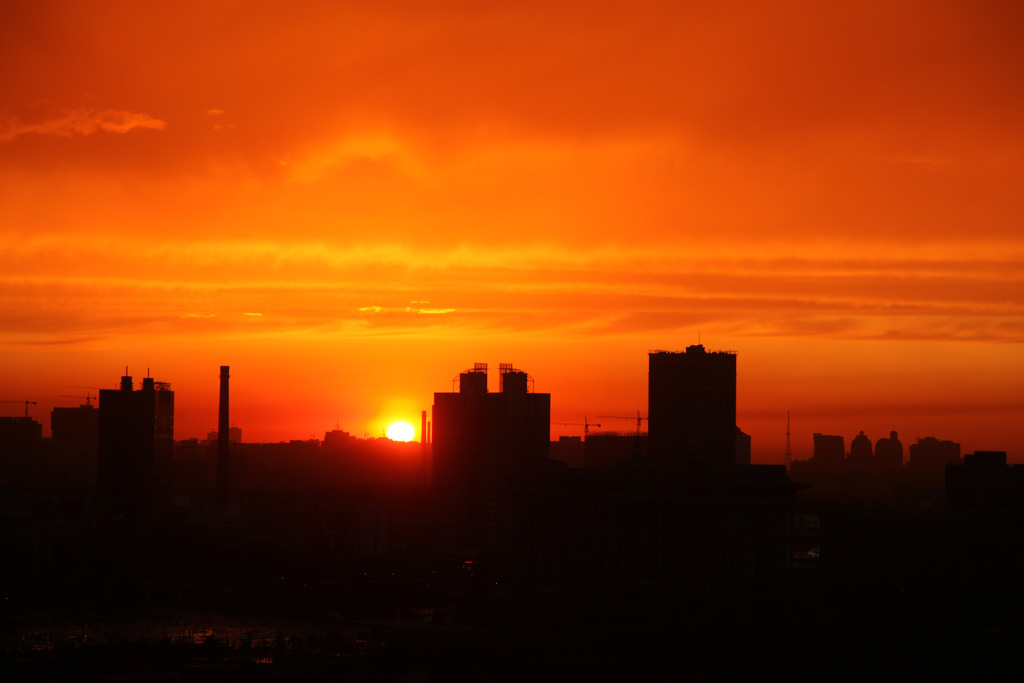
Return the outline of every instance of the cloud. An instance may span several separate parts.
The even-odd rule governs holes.
[[[29,116],[13,114],[6,112],[0,116],[0,141],[8,142],[27,134],[50,135],[62,137],[71,137],[76,134],[86,136],[100,131],[121,134],[137,129],[164,130],[167,122],[144,113],[111,109],[93,109],[80,107],[71,109],[54,110]]]
[[[640,247],[612,249],[528,245],[500,250],[470,245],[430,250],[317,243],[232,240],[146,242],[141,239],[55,236],[6,239],[0,234],[7,272],[0,274],[0,318],[21,335],[109,334],[114,329],[143,329],[147,324],[167,335],[197,333],[262,335],[270,333],[388,335],[423,334],[530,334],[543,329],[565,336],[600,338],[673,334],[676,330],[699,329],[749,338],[894,339],[981,340],[1018,343],[1024,339],[1023,255],[1005,246],[964,245],[957,255],[921,252],[915,260],[868,245],[837,245],[814,256],[795,247],[734,249],[731,254],[664,245],[658,250]]]
[[[407,176],[425,180],[429,175],[426,166],[410,143],[390,134],[367,133],[346,136],[316,148],[296,160],[283,162],[289,167],[289,178],[294,181],[309,183],[323,180],[341,169],[355,165],[361,172],[365,172],[373,165],[394,169]]]

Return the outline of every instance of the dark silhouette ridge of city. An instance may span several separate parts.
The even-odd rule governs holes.
[[[845,448],[845,437],[815,433],[813,457],[786,465],[750,465],[750,438],[736,423],[737,353],[693,347],[649,353],[649,415],[600,417],[635,420],[635,430],[597,431],[550,441],[552,395],[535,390],[545,381],[507,363],[499,364],[496,391],[490,391],[488,363],[468,368],[421,413],[420,443],[356,437],[337,427],[319,439],[247,444],[230,419],[229,365],[220,366],[218,429],[205,439],[174,439],[175,394],[170,383],[122,376],[118,389],[100,390],[98,406],[53,409],[50,439],[42,439],[42,425],[26,416],[0,418],[0,470],[4,505],[1,523],[4,655],[12,679],[184,674],[233,680],[288,673],[316,680],[366,673],[381,678],[422,675],[448,681],[501,671],[515,679],[538,669],[595,676],[656,674],[682,656],[692,676],[731,678],[758,673],[800,678],[843,677],[909,664],[916,673],[998,671],[1012,663],[1021,600],[1014,579],[1024,567],[1024,466],[1007,464],[1005,451],[960,452],[960,444],[934,437],[919,438],[905,450],[896,430],[874,441],[862,431]]]

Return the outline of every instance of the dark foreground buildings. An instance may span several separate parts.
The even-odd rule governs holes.
[[[1019,669],[1021,592],[1014,589],[1024,565],[1022,467],[1007,466],[1004,453],[978,452],[945,467],[948,509],[918,504],[895,509],[833,500],[804,506],[781,466],[705,465],[633,448],[633,434],[594,438],[595,467],[567,468],[549,461],[547,447],[550,396],[533,392],[529,375],[503,366],[496,393],[488,390],[484,366],[460,374],[455,391],[435,394],[434,497],[417,472],[428,452],[413,444],[358,439],[337,430],[322,441],[234,445],[231,504],[221,511],[215,505],[216,448],[181,441],[174,462],[174,515],[166,533],[160,528],[162,448],[172,436],[173,393],[153,380],[102,394],[100,545],[84,526],[73,527],[48,478],[35,479],[36,490],[22,490],[10,479],[0,481],[0,551],[12,560],[0,568],[1,610],[20,630],[5,641],[20,652],[4,661],[23,667],[9,680],[129,677],[232,676],[229,680],[294,677],[316,680],[351,678],[521,679],[542,670],[594,678],[657,678],[672,670],[707,679],[860,677],[886,670],[952,674],[970,680]],[[863,434],[852,440],[847,458],[842,437],[819,437],[816,458],[841,464],[837,479],[854,484],[885,462]],[[79,437],[55,424],[52,454],[32,430],[29,475],[63,471],[50,456]],[[909,456],[928,470],[954,457],[953,446],[921,439]],[[242,642],[227,645],[208,628],[225,614],[243,615]],[[109,638],[126,638],[140,623],[138,644],[111,648],[93,630],[98,622],[111,624]],[[151,551],[108,553],[112,542],[152,538]],[[196,620],[186,630],[152,636],[151,624],[176,628],[183,615]],[[64,553],[53,539],[68,530],[81,535]],[[43,611],[61,631],[56,639],[34,619]],[[298,618],[309,618],[334,636],[313,636]],[[686,385],[663,388],[669,394],[701,391]],[[42,657],[54,665],[40,672]]]
[[[169,519],[171,506],[170,494],[171,458],[174,447],[174,394],[169,385],[149,377],[143,379],[141,390],[134,390],[131,376],[123,376],[118,390],[100,390],[98,438],[97,499],[96,529],[100,538],[110,542],[147,544],[154,531],[166,525]]]
[[[549,583],[570,592],[661,590],[693,596],[732,595],[760,586],[780,586],[790,562],[790,529],[796,490],[782,466],[736,466],[735,355],[706,353],[702,347],[691,347],[686,354],[651,354],[651,454],[604,458],[598,467],[570,468],[548,456],[550,395],[530,393],[528,375],[504,365],[498,394],[487,392],[487,368],[483,363],[459,375],[457,392],[434,394],[434,495],[438,549],[457,562],[491,560],[507,575]],[[661,454],[654,454],[655,429],[661,429]]]

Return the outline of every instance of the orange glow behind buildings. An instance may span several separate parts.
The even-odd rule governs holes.
[[[386,3],[5,3],[0,21],[0,400],[38,402],[28,412],[48,428],[51,407],[85,402],[63,396],[114,386],[124,368],[171,383],[176,393],[176,437],[202,436],[216,427],[219,365],[232,368],[232,416],[246,442],[321,437],[336,423],[356,435],[379,436],[395,420],[418,424],[435,391],[451,391],[451,378],[475,362],[511,362],[532,374],[539,392],[551,393],[553,423],[646,411],[647,350],[696,344],[738,352],[738,424],[753,437],[754,462],[782,462],[787,411],[791,411],[794,458],[808,457],[812,431],[879,438],[895,427],[905,445],[926,434],[959,441],[965,450],[999,449],[1024,462],[1024,83],[1023,6],[926,1],[833,6],[829,3]],[[24,404],[1,403],[0,414],[22,415]],[[579,427],[552,426],[552,435],[583,433]]]

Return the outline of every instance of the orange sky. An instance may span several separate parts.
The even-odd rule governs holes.
[[[813,431],[880,438],[895,426],[905,445],[926,434],[960,441],[966,450],[999,449],[1024,462],[1024,78],[1024,4],[925,1],[915,2],[628,3],[312,2],[5,2],[0,16],[0,400],[38,400],[29,412],[48,427],[51,406],[77,404],[71,385],[111,388],[124,369],[173,383],[179,439],[215,428],[218,365],[232,365],[233,417],[248,441],[319,437],[336,423],[355,434],[378,434],[394,418],[414,423],[456,373],[476,362],[512,362],[535,376],[537,390],[552,393],[552,420],[567,423],[646,410],[646,352],[696,343],[739,352],[739,425],[752,434],[756,461],[781,462],[787,409],[793,413],[794,457],[808,457]],[[0,403],[0,415],[21,414],[17,403]]]

